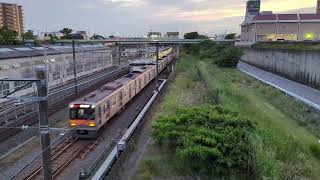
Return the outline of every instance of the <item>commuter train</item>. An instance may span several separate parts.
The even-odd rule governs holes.
[[[63,85],[74,80],[74,64],[73,60],[72,47],[68,46],[54,46],[46,49],[46,61],[44,55],[44,51],[42,47],[28,47],[11,49],[7,48],[0,48],[0,77],[33,77],[35,66],[39,65],[43,65],[46,63],[48,70],[48,85],[50,89]],[[78,78],[104,69],[118,64],[118,58],[112,55],[113,51],[112,48],[102,45],[84,45],[77,48],[76,59],[77,78]],[[16,83],[12,82],[5,82],[3,86],[1,86],[0,95],[5,95],[20,87],[28,83],[26,82],[20,82]],[[126,52],[129,50],[125,49],[121,58],[132,59],[139,57],[139,49],[129,49],[130,53]],[[32,84],[16,93],[17,96],[23,96],[33,92]]]
[[[124,76],[114,81],[104,85],[97,90],[87,95],[76,100],[69,105],[70,109],[70,128],[73,128],[72,132],[74,137],[89,139],[96,138],[99,130],[132,99],[150,83],[156,76],[157,71],[155,63],[147,63],[145,64],[132,66],[131,73]],[[167,48],[159,52],[159,73],[164,70],[167,65],[173,60],[172,52],[172,48]]]

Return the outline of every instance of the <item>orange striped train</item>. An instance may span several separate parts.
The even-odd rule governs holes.
[[[76,100],[69,105],[70,111],[70,128],[74,128],[72,132],[74,137],[83,138],[96,138],[100,129],[116,114],[132,99],[141,91],[153,80],[156,78],[156,62],[148,65],[138,65],[132,66],[131,73],[114,81],[104,85],[97,90]],[[167,65],[172,61],[173,57],[172,52],[172,48],[165,48],[159,52],[159,73],[164,70]]]

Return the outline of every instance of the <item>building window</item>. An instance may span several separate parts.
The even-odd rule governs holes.
[[[17,81],[15,82],[14,83],[14,88],[15,90],[19,89],[19,88],[24,86],[30,82],[24,81]],[[30,84],[25,87],[21,89],[27,89],[32,87],[32,84]]]
[[[53,75],[53,80],[57,80],[61,78],[60,73],[61,72],[54,72]]]
[[[9,94],[10,93],[9,84],[10,83],[2,83],[4,84],[0,83],[0,94],[3,96],[5,96]]]
[[[67,76],[73,76],[74,75],[74,71],[73,68],[68,68],[66,69],[67,73]]]

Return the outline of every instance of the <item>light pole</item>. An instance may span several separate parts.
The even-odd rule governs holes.
[[[121,45],[122,44],[118,43],[118,52],[119,58],[118,56],[119,60],[118,58],[119,64],[120,67],[121,63]]]

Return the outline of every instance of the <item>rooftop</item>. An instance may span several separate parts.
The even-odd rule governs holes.
[[[1,47],[0,50],[0,60],[3,59],[21,58],[26,57],[43,56],[45,52],[44,51],[44,47]],[[72,53],[72,51],[73,51],[71,46],[51,46],[47,48],[46,47],[46,51],[47,55],[61,54]],[[103,50],[107,50],[108,48],[107,46],[96,44],[98,45],[84,45],[77,47],[76,46],[76,51],[85,51],[83,52],[90,51]]]
[[[302,21],[306,20],[310,21],[314,20],[315,21],[319,21],[320,19],[320,14],[262,14],[260,13],[254,17],[252,21],[278,21],[298,21],[299,19]]]

